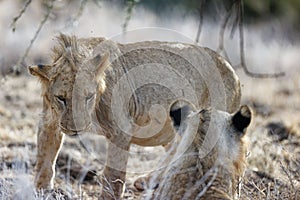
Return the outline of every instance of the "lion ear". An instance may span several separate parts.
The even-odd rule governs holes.
[[[240,108],[237,112],[233,114],[232,121],[233,126],[240,132],[243,133],[242,136],[245,132],[245,130],[249,125],[251,121],[252,115],[251,109],[246,105],[244,105],[240,107]]]
[[[171,120],[172,118],[174,128],[177,130],[178,130],[181,125],[183,121],[185,121],[189,114],[196,110],[194,106],[190,102],[183,100],[176,100],[173,104],[172,102],[169,113]]]
[[[109,53],[105,53],[107,54],[101,55],[99,54],[95,56],[95,57],[91,59],[91,64],[94,66],[96,66],[95,70],[95,74],[97,78],[98,79],[99,79],[103,76],[104,72],[109,66],[110,65],[109,58]]]
[[[30,74],[34,75],[32,76],[36,76],[41,79],[39,80],[45,81],[49,81],[50,79],[49,71],[50,71],[51,66],[49,65],[33,65],[35,66],[30,66],[28,67]]]

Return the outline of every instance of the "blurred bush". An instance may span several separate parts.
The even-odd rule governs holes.
[[[300,29],[300,0],[243,0],[244,8],[244,17],[246,23],[257,23],[262,21],[275,20],[279,20],[284,22],[295,28],[299,31]],[[137,5],[142,6],[151,10],[158,15],[163,15],[169,12],[177,12],[184,15],[188,14],[195,15],[199,15],[198,11],[199,11],[201,4],[205,3],[204,4],[204,15],[217,20],[222,16],[224,10],[228,10],[234,2],[240,1],[238,0],[172,0],[139,0],[141,1],[133,0],[123,0],[114,2],[124,4],[125,7],[129,2],[133,1],[138,2]]]

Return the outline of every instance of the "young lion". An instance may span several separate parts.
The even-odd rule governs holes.
[[[49,65],[39,65],[29,67],[30,74],[38,77],[42,85],[43,110],[38,129],[38,146],[35,183],[37,188],[53,188],[53,181],[55,174],[55,163],[63,141],[63,133],[67,135],[77,135],[89,131],[96,124],[95,132],[104,135],[108,140],[108,146],[106,164],[103,174],[105,178],[103,182],[103,188],[112,188],[101,195],[106,199],[118,199],[122,197],[125,179],[129,148],[131,143],[145,146],[166,145],[174,139],[175,134],[172,128],[171,120],[167,113],[170,105],[175,99],[182,98],[187,99],[198,107],[202,107],[211,105],[227,112],[232,112],[239,107],[241,95],[239,79],[230,65],[227,61],[210,49],[188,44],[152,41],[127,44],[119,44],[103,38],[79,38],[62,34],[57,38],[58,44],[53,47],[53,62]]]
[[[238,180],[244,170],[246,148],[243,139],[247,128],[251,121],[252,114],[248,106],[241,106],[239,110],[233,114],[213,109],[196,110],[192,105],[184,101],[177,101],[171,106],[170,115],[173,121],[174,128],[181,137],[181,141],[173,158],[160,177],[163,177],[157,189],[151,198],[156,199],[174,200],[179,199],[206,199],[210,200],[223,199],[231,199],[235,196]],[[206,137],[211,137],[211,147],[208,152],[207,147],[203,147],[203,143]]]

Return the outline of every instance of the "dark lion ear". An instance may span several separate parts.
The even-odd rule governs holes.
[[[232,119],[232,123],[233,125],[238,131],[243,132],[249,125],[251,121],[252,115],[252,113],[250,109],[247,105],[242,105],[239,110],[233,115]]]
[[[195,111],[195,107],[190,103],[184,100],[177,100],[172,104],[171,105],[169,113],[171,120],[172,118],[174,128],[177,130],[179,128],[183,121],[185,121],[187,117],[191,112]]]
[[[101,79],[101,78],[104,73],[104,72],[110,64],[109,59],[109,53],[105,53],[107,54],[101,55],[100,54],[96,55],[93,59],[92,57],[91,64],[96,67],[95,70],[96,68],[95,72],[97,79]]]
[[[30,74],[33,74],[31,75],[36,76],[40,78],[40,80],[48,81],[50,80],[49,71],[51,67],[50,65],[33,65],[35,66],[30,66],[28,67]]]

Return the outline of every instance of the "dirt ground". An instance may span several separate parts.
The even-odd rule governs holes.
[[[33,186],[37,144],[36,139],[36,132],[42,106],[42,100],[40,96],[40,85],[36,78],[29,75],[24,67],[18,76],[7,75],[3,78],[1,74],[7,73],[25,51],[29,43],[45,14],[45,10],[40,8],[41,1],[32,1],[31,5],[18,22],[16,30],[12,33],[10,23],[17,16],[25,1],[18,1],[0,0],[0,144],[0,199],[98,199],[101,187],[99,180],[105,162],[106,148],[105,137],[90,134],[77,138],[66,137],[62,150],[58,158],[56,169],[55,191],[36,192]],[[238,199],[246,200],[255,199],[277,200],[286,199],[295,200],[300,198],[300,57],[299,32],[287,29],[284,22],[278,22],[276,18],[272,23],[268,21],[258,24],[245,26],[245,51],[247,64],[252,67],[251,71],[283,70],[286,74],[283,78],[269,79],[257,79],[246,76],[241,69],[237,70],[242,86],[242,103],[250,105],[255,115],[247,133],[249,147],[247,157],[247,169],[240,185]],[[122,42],[122,38],[127,41],[159,40],[193,42],[199,22],[198,18],[181,17],[172,15],[159,17],[155,14],[144,9],[137,9],[128,26],[128,30],[135,30],[123,37],[121,24],[124,23],[124,8],[111,5],[109,1],[101,1],[101,10],[91,3],[80,19],[72,21],[75,8],[61,9],[61,15],[51,15],[51,20],[47,22],[30,52],[25,64],[42,63],[49,61],[49,50],[58,32],[68,33],[86,37],[97,36],[104,36]],[[132,184],[137,177],[152,171],[163,161],[165,153],[163,147],[141,147],[132,145],[127,171],[125,199],[144,199],[145,195],[135,189]],[[208,22],[204,24],[199,43],[212,49],[218,49],[220,23],[212,24]],[[225,41],[225,45],[232,63],[239,63],[238,32]],[[298,36],[295,40],[290,41],[286,37],[290,32]],[[59,5],[70,1],[57,1]],[[153,31],[150,27],[157,27]]]
[[[255,116],[247,135],[249,145],[247,163],[247,169],[243,178],[239,193],[241,199],[300,199],[300,87],[299,70],[295,66],[285,77],[278,79],[256,79],[245,76],[242,71],[238,70],[242,85],[242,103],[250,105],[254,112]],[[48,195],[35,192],[33,188],[34,170],[36,150],[36,131],[41,107],[40,86],[37,80],[27,74],[22,74],[18,76],[7,76],[1,80],[0,91],[0,199],[44,199]],[[56,170],[55,189],[50,199],[95,199],[99,196],[101,187],[98,178],[105,162],[106,143],[104,137],[89,134],[81,139],[81,143],[78,138],[67,138],[58,159]],[[125,199],[139,199],[143,196],[133,188],[132,183],[139,175],[143,175],[152,170],[159,163],[164,151],[162,147],[144,147],[132,146],[127,175]]]

